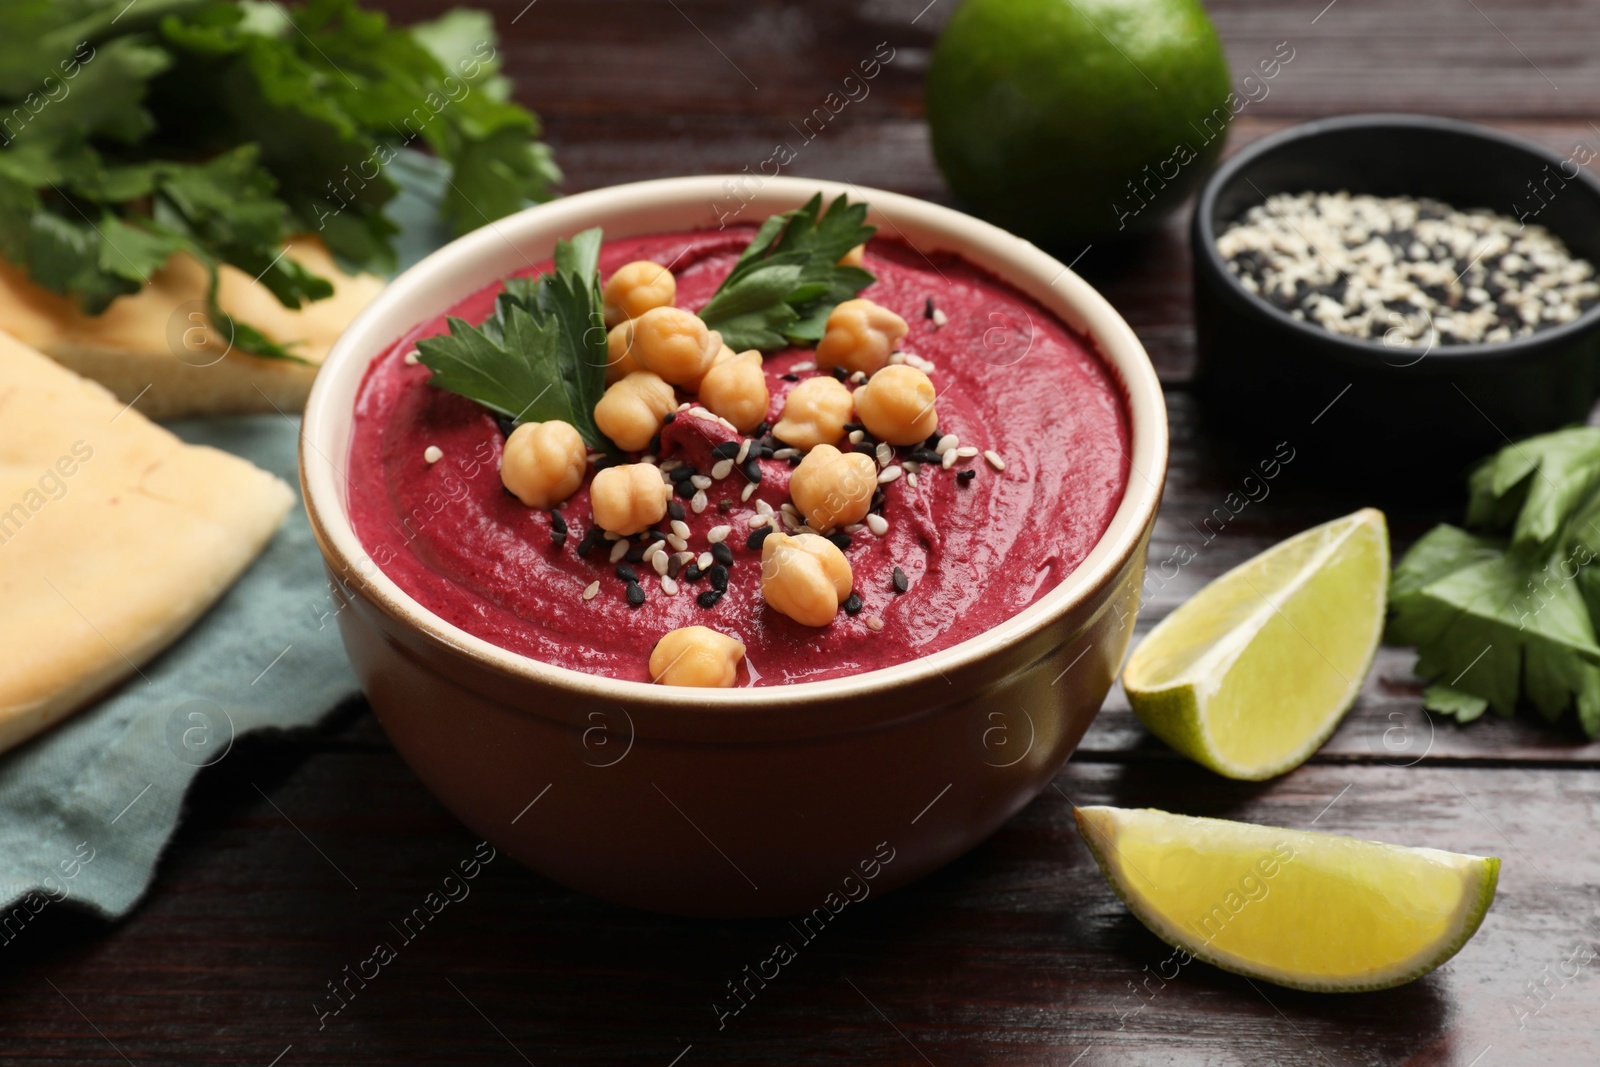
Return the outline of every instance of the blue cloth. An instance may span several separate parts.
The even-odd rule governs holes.
[[[245,458],[294,486],[298,501],[266,549],[234,587],[173,646],[105,699],[0,759],[0,945],[22,934],[30,917],[53,902],[69,900],[109,918],[126,914],[146,891],[161,853],[180,819],[184,795],[199,768],[224,762],[237,738],[254,730],[308,727],[358,691],[337,632],[321,560],[299,499],[296,460],[299,420],[275,414],[175,421],[168,426],[187,442],[214,446]],[[435,217],[444,178],[432,160],[406,152],[391,164],[403,190],[388,212],[401,227],[400,266],[408,266],[448,239]]]

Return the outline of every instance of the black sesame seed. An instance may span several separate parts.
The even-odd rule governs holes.
[[[761,421],[754,429],[751,433],[751,436],[758,439],[763,438],[770,432],[770,424],[766,421]]]
[[[696,599],[699,606],[705,609],[711,609],[715,607],[725,595],[725,591],[712,589],[701,592]]]
[[[682,521],[686,520],[687,511],[679,500],[669,500],[667,507],[668,514],[671,519]]]
[[[847,614],[853,616],[859,613],[863,607],[863,603],[860,596],[853,592],[845,600],[843,606]]]
[[[797,382],[800,380],[798,374],[788,373],[781,375],[781,380],[792,382]]]
[[[753,530],[748,537],[746,543],[747,548],[756,551],[760,551],[766,538],[774,532],[772,526],[768,525]]]
[[[862,424],[854,422],[847,422],[842,425],[846,433],[854,432],[858,431],[865,432],[865,428]]]
[[[923,447],[931,451],[935,449],[939,440],[943,437],[942,431],[936,428],[924,442]]]
[[[674,482],[673,488],[674,494],[680,498],[687,500],[691,500],[698,491],[691,481],[685,480]]]
[[[728,567],[720,563],[715,563],[708,572],[708,576],[713,589],[719,591],[726,591],[729,578],[729,572]]]
[[[803,459],[803,457],[799,455],[792,455],[786,458],[786,461],[790,467],[797,467]]]
[[[728,441],[713,446],[710,452],[711,457],[715,459],[732,459],[736,458],[742,446],[740,441]]]
[[[851,544],[851,539],[850,534],[840,531],[827,535],[827,539],[840,549],[845,550],[849,548]]]
[[[641,606],[645,603],[646,597],[644,589],[635,581],[628,584],[626,591],[626,597],[630,606],[636,608]]]
[[[730,568],[735,563],[731,547],[723,540],[712,545],[711,552],[714,559],[717,563]]]
[[[943,457],[934,451],[920,447],[912,450],[909,455],[910,459],[916,462],[936,466],[942,463]]]
[[[853,445],[853,451],[859,453],[874,456],[876,455],[876,443],[863,440]]]
[[[593,465],[596,472],[628,462],[625,458],[621,457],[603,455],[600,459],[596,460]]]
[[[884,490],[881,486],[874,491],[873,497],[869,506],[869,510],[875,512],[881,511],[886,501],[886,495]]]
[[[624,556],[624,560],[631,563],[637,563],[642,561],[647,543],[642,541],[633,544],[627,551]]]
[[[652,437],[647,446],[645,451],[650,454],[656,454],[660,452],[661,448],[661,440],[658,433],[656,436]]]
[[[638,574],[634,567],[625,563],[619,563],[615,568],[615,573],[618,578],[628,582],[637,582],[638,578]]]
[[[724,514],[731,512],[733,505],[733,500],[724,498],[719,500],[717,506],[718,512]]]
[[[841,366],[834,366],[831,371],[834,378],[840,382],[844,382],[849,378],[849,373]]]
[[[892,570],[891,582],[894,590],[897,594],[907,592],[909,585],[908,580],[902,569],[897,566]]]
[[[568,532],[568,526],[561,513],[558,509],[552,509],[551,513],[551,528],[553,534],[559,534],[564,537]]]
[[[668,412],[663,418],[663,425],[670,425],[677,419],[677,412]]]
[[[603,531],[597,527],[591,527],[580,541],[575,553],[581,558],[588,555],[603,539]]]
[[[934,303],[931,297],[925,298],[924,317],[927,319],[933,319],[935,310]]]
[[[504,416],[495,416],[498,427],[503,436],[509,437],[516,427],[517,423],[514,419]]]
[[[752,457],[747,459],[741,467],[741,472],[748,481],[756,484],[760,484],[762,477],[761,469],[756,459]]]
[[[682,576],[685,581],[697,581],[701,576],[701,570],[697,563],[691,562],[683,569]]]
[[[967,469],[957,473],[957,479],[958,483],[965,485],[969,483],[975,478],[977,473],[975,469]]]
[[[674,469],[668,472],[668,477],[672,482],[677,483],[687,480],[693,477],[696,472],[692,467],[686,466],[682,466]]]

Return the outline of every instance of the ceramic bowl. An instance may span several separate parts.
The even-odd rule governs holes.
[[[1274,193],[1311,191],[1436,198],[1460,209],[1486,208],[1549,229],[1576,254],[1600,264],[1600,180],[1579,164],[1513,135],[1456,120],[1424,115],[1356,115],[1302,123],[1249,145],[1211,174],[1198,199],[1191,226],[1200,389],[1214,418],[1208,429],[1250,439],[1262,448],[1280,440],[1293,442],[1305,465],[1337,481],[1356,480],[1371,493],[1390,487],[1389,499],[1441,488],[1454,495],[1465,467],[1512,440],[1584,420],[1600,391],[1600,305],[1571,322],[1506,342],[1406,348],[1337,335],[1288,314],[1242,288],[1216,249],[1216,238],[1229,224]]]
[[[970,216],[893,193],[811,180],[710,177],[642,182],[584,193],[524,211],[455,241],[397,278],[343,334],[320,373],[304,416],[301,473],[307,511],[337,595],[341,636],[372,707],[397,749],[429,789],[474,832],[538,872],[569,887],[628,905],[681,914],[728,917],[798,915],[904,885],[971,849],[1037,795],[1069,757],[1103,701],[1128,644],[1168,457],[1164,399],[1149,359],[1128,325],[1091,286],[1034,246]],[[583,674],[508,652],[447,623],[403,593],[367,556],[347,516],[345,471],[356,391],[370,362],[403,333],[499,278],[549,256],[557,239],[599,224],[611,238],[716,226],[734,187],[743,191],[742,222],[799,206],[817,191],[869,202],[879,232],[928,252],[952,251],[1024,292],[1091,340],[1124,393],[1132,427],[1129,487],[1106,532],[1076,571],[1031,606],[980,636],[918,660],[845,678],[782,686],[712,690],[676,689]]]

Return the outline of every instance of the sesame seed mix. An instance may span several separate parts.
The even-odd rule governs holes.
[[[1547,229],[1484,209],[1462,211],[1435,200],[1404,197],[1383,198],[1343,193],[1274,194],[1220,235],[1216,247],[1242,287],[1295,317],[1340,335],[1375,340],[1397,347],[1503,342],[1571,321],[1600,301],[1600,282],[1591,263],[1575,256]]]

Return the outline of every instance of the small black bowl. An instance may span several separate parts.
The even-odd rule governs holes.
[[[1547,228],[1574,253],[1600,266],[1600,181],[1575,163],[1521,139],[1468,123],[1428,115],[1362,115],[1307,122],[1256,142],[1227,161],[1207,180],[1198,200],[1191,227],[1199,368],[1197,382],[1211,430],[1257,446],[1286,441],[1322,476],[1404,488],[1438,484],[1459,494],[1459,473],[1511,440],[1585,420],[1600,390],[1600,305],[1572,321],[1503,343],[1404,348],[1339,335],[1293,317],[1242,288],[1216,249],[1217,233],[1274,193],[1327,192],[1434,198],[1462,210],[1485,208]]]

